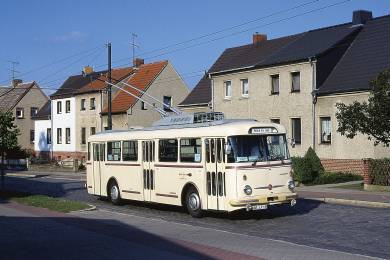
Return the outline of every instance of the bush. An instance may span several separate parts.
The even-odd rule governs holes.
[[[304,184],[313,183],[319,176],[324,174],[324,169],[319,158],[316,154],[314,150],[310,147],[306,153],[304,157],[292,157],[292,166],[294,174],[294,179],[299,182]]]
[[[338,172],[332,173],[334,172],[328,172],[321,175],[310,184],[312,184],[316,185],[327,184],[340,183],[352,181],[363,180],[362,176],[351,173]]]
[[[390,158],[385,158],[383,159],[374,159],[370,160],[370,169],[369,176],[373,184],[375,185],[390,186]]]

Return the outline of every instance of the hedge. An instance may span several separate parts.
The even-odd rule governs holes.
[[[383,159],[371,159],[370,161],[370,165],[369,176],[371,180],[372,184],[376,185],[389,186],[390,186],[390,158],[385,158]]]
[[[310,147],[306,153],[304,157],[292,157],[292,166],[294,174],[294,179],[300,182],[305,184],[312,183],[320,176],[324,174],[324,169],[319,158],[316,154],[314,150]]]

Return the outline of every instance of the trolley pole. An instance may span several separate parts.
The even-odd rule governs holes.
[[[108,87],[108,123],[107,121],[108,130],[112,130],[112,88],[110,84]],[[107,44],[108,50],[108,82],[110,83],[112,82],[111,75],[111,43],[109,43]]]

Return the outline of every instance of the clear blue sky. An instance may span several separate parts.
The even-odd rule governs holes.
[[[226,48],[250,43],[252,35],[256,31],[267,34],[269,39],[322,27],[351,21],[353,10],[361,9],[372,10],[374,17],[390,14],[390,0],[352,0],[346,3],[277,23],[273,22],[328,5],[343,0],[321,0],[294,10],[269,17],[247,25],[206,38],[147,54],[140,54],[233,26],[305,3],[313,0],[269,1],[250,0],[246,1],[206,1],[202,0],[192,1],[153,1],[149,0],[139,1],[104,1],[96,0],[74,1],[35,1],[7,0],[2,2],[0,14],[1,23],[0,32],[2,36],[0,52],[0,85],[8,84],[11,76],[9,60],[18,61],[16,76],[26,81],[35,80],[43,87],[58,88],[67,76],[80,73],[84,65],[91,65],[104,70],[107,56],[104,46],[106,42],[112,42],[113,66],[129,64],[131,60],[131,33],[137,33],[136,43],[140,46],[136,50],[136,55],[146,58],[146,63],[166,59],[170,60],[191,89],[201,77],[202,70],[207,70],[222,52]],[[179,51],[163,54],[163,53],[183,48],[247,29],[246,32]],[[61,63],[52,64],[39,70],[37,68],[71,56],[75,55]]]

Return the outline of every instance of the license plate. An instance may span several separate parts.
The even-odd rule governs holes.
[[[262,210],[267,209],[267,205],[253,205],[252,208],[252,210]]]

